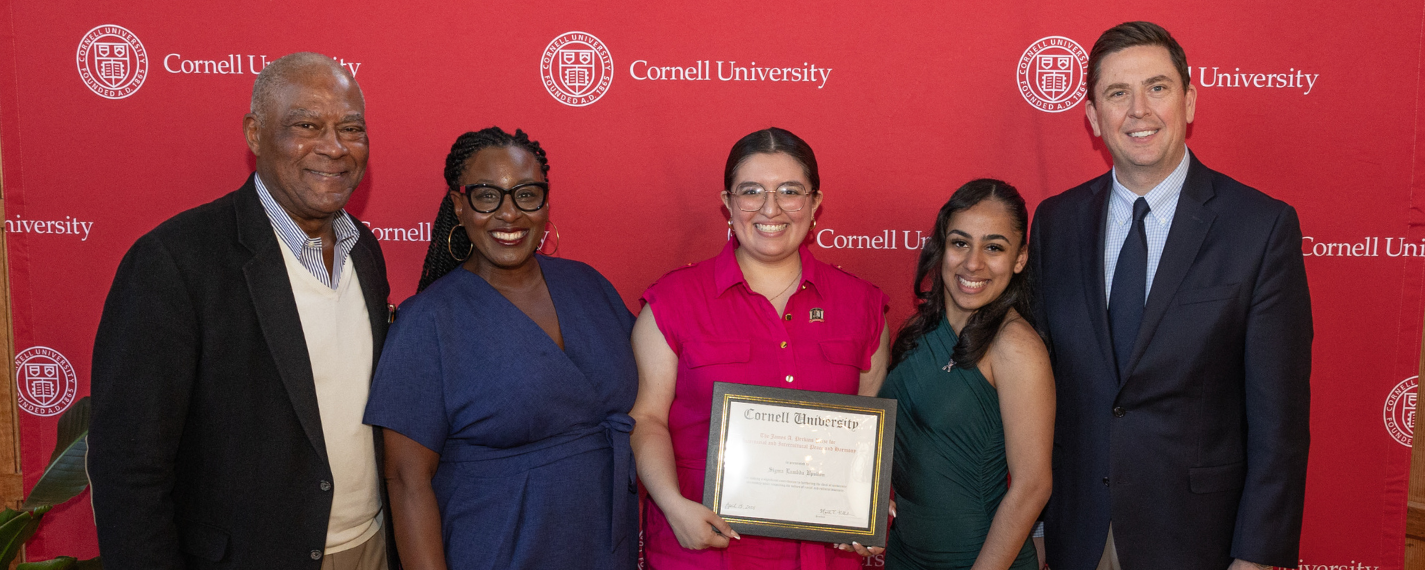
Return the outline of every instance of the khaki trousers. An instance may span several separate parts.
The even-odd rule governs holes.
[[[381,528],[367,541],[358,546],[324,556],[322,561],[321,570],[387,570],[387,566],[385,529]]]
[[[1116,550],[1112,528],[1110,523],[1104,553],[1097,567],[1097,570],[1121,570],[1120,564]]]

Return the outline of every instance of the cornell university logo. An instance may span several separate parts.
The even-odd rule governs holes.
[[[1028,103],[1043,111],[1057,113],[1073,108],[1086,96],[1085,73],[1088,55],[1079,44],[1068,38],[1057,36],[1049,36],[1034,42],[1022,55],[1017,67],[1018,87],[1021,94]]]
[[[77,391],[77,381],[75,373],[67,358],[57,351],[44,346],[36,346],[25,350],[17,355],[15,361],[17,379],[18,407],[36,416],[52,416],[62,413],[74,401]]]
[[[542,81],[548,93],[563,104],[580,107],[594,103],[607,92],[613,78],[613,63],[608,50],[599,39],[590,34],[575,31],[562,34],[549,43],[541,57]]]
[[[1418,376],[1413,376],[1398,383],[1387,397],[1383,412],[1384,422],[1388,432],[1399,444],[1409,447],[1412,445],[1417,403],[1417,392]]]
[[[123,27],[114,25],[100,25],[85,34],[79,45],[76,57],[79,74],[87,87],[100,96],[111,99],[121,99],[130,96],[140,88],[148,74],[148,59],[143,45],[133,33]]]

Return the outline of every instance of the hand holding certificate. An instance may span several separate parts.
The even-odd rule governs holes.
[[[885,542],[896,401],[876,398],[725,383],[714,384],[704,503],[740,533],[882,547]]]

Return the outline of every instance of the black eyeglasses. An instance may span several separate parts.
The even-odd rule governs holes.
[[[546,204],[548,189],[548,184],[544,182],[529,182],[520,184],[508,189],[489,184],[474,184],[466,185],[461,188],[471,206],[476,212],[488,214],[497,211],[503,203],[505,195],[509,195],[517,208],[526,212],[534,212],[539,210]]]

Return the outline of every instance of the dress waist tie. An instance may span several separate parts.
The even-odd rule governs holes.
[[[610,494],[611,515],[610,524],[610,548],[612,552],[625,537],[618,534],[629,528],[627,509],[621,508],[619,499],[622,493],[637,493],[635,468],[631,448],[630,435],[635,423],[629,415],[620,413],[610,415],[600,424],[613,453],[613,470]]]

